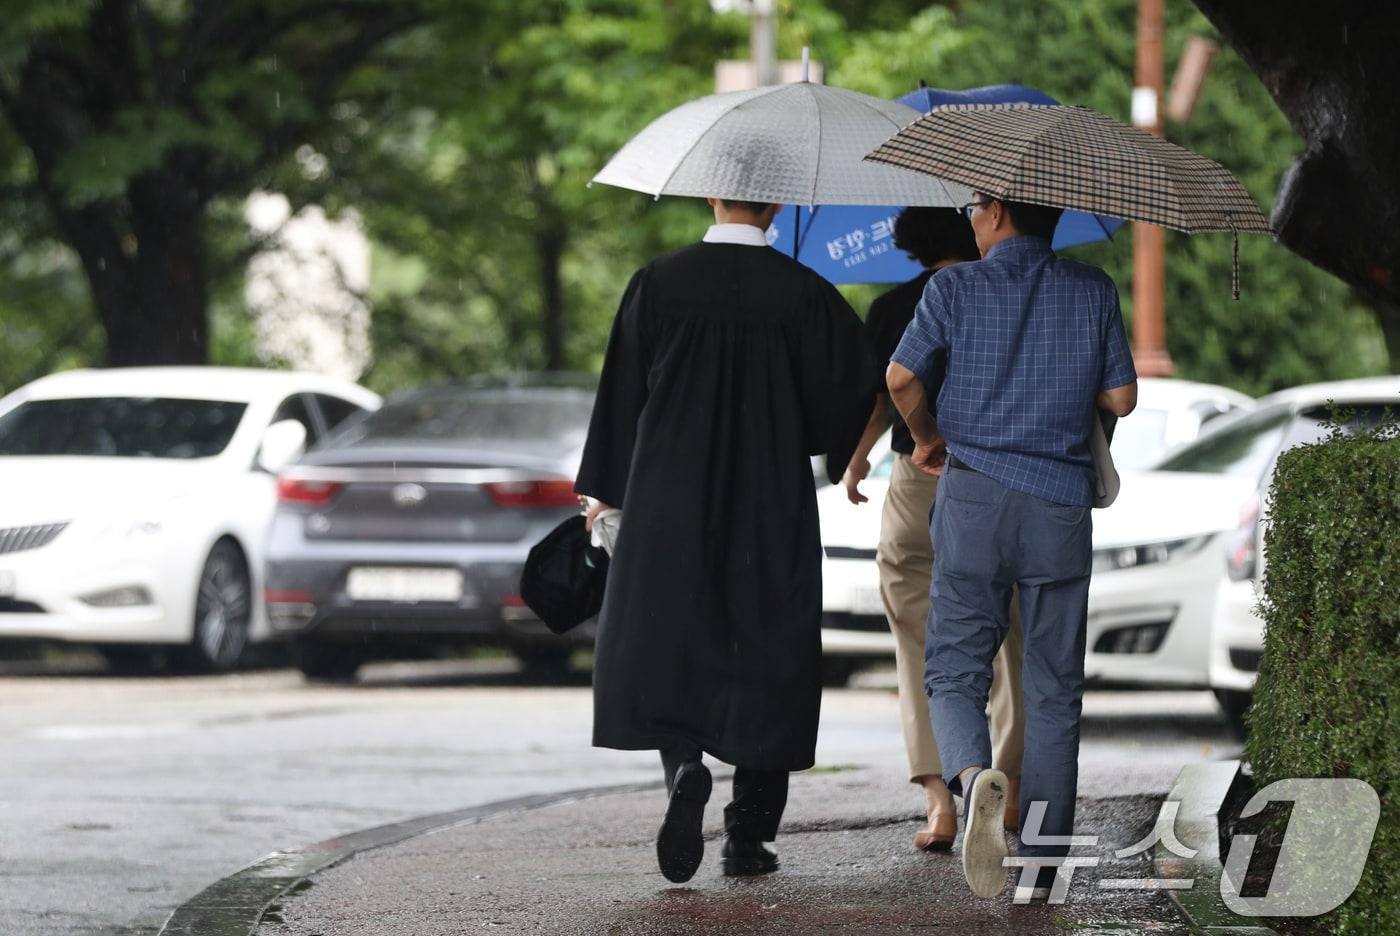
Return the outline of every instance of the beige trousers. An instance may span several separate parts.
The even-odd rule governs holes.
[[[924,776],[942,776],[924,685],[926,628],[929,611],[933,556],[928,520],[937,490],[938,479],[917,469],[909,456],[897,455],[883,508],[880,540],[877,555],[882,599],[895,641],[900,709],[911,782],[920,782]],[[1017,593],[1012,593],[1010,630],[994,660],[989,702],[994,766],[1013,778],[1020,777],[1024,737],[1024,717],[1022,695],[1022,626]]]

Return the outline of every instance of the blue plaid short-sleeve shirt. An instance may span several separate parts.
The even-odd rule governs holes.
[[[1020,236],[997,243],[982,260],[944,267],[929,280],[913,319],[891,360],[906,367],[928,386],[935,352],[948,352],[947,374],[937,401],[937,423],[951,453],[969,466],[1012,489],[1053,502],[1085,507],[1093,505],[1095,482],[1089,439],[1097,393],[1137,380],[1112,279],[1099,268],[1057,257],[1043,238]]]

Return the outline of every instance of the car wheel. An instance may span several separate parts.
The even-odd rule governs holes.
[[[98,652],[104,659],[110,672],[118,676],[150,676],[163,671],[164,657],[158,650],[138,645],[102,645],[97,648]]]
[[[237,545],[230,540],[220,540],[212,549],[200,574],[192,640],[178,656],[180,671],[205,674],[227,672],[237,665],[247,645],[252,609],[252,588],[246,559]]]
[[[354,681],[359,669],[367,659],[366,651],[361,648],[346,644],[322,641],[302,640],[296,643],[295,652],[298,667],[307,681],[327,683],[348,683]]]
[[[1248,691],[1225,689],[1214,689],[1213,693],[1233,734],[1240,740],[1246,739],[1247,731],[1245,720],[1245,715],[1252,701],[1252,693]]]

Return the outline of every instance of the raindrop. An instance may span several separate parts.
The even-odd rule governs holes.
[[[275,93],[275,107],[279,110],[281,105],[280,96],[280,90]]]

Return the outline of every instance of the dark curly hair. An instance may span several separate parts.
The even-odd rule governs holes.
[[[903,210],[896,219],[894,229],[894,245],[906,252],[924,266],[931,266],[943,260],[977,260],[980,256],[971,226],[958,210],[952,208],[909,207]]]

